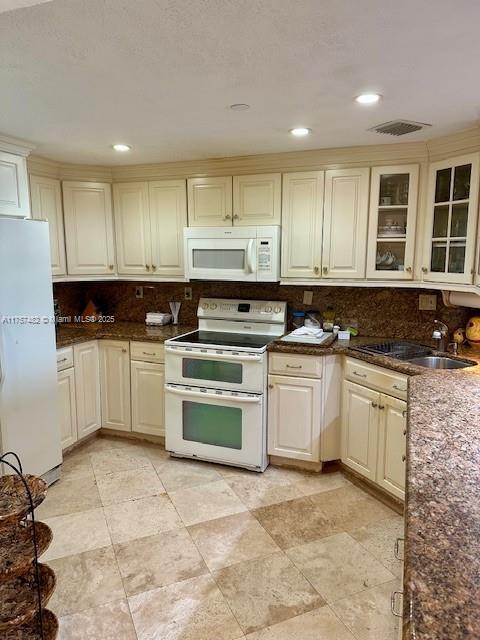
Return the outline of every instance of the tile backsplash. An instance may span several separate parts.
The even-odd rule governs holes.
[[[469,317],[480,312],[462,308],[448,308],[444,306],[440,292],[400,288],[322,287],[281,286],[275,283],[261,284],[225,282],[160,283],[140,282],[98,282],[54,283],[54,297],[58,299],[62,315],[73,315],[81,313],[89,300],[93,301],[105,315],[114,315],[117,322],[144,322],[146,311],[169,311],[168,300],[181,301],[180,323],[188,325],[196,325],[196,311],[200,297],[214,297],[277,300],[288,301],[289,320],[293,310],[317,309],[321,312],[331,305],[335,311],[335,316],[342,322],[349,320],[357,320],[360,335],[398,338],[430,341],[434,317],[447,323],[451,331],[466,324]],[[437,311],[419,311],[418,302],[420,293],[437,294]],[[303,290],[313,291],[313,303],[307,306],[303,305]],[[193,295],[190,301],[183,300],[185,286],[191,287]],[[136,286],[144,286],[144,297],[140,299],[135,298]]]

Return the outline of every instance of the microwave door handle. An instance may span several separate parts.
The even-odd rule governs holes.
[[[247,397],[223,396],[219,394],[215,394],[203,392],[188,391],[183,389],[173,388],[167,385],[165,386],[165,390],[173,394],[186,396],[194,398],[202,398],[213,399],[218,400],[223,398],[227,400],[232,400],[239,403],[252,404],[257,404],[261,402],[261,397],[257,397],[251,398]]]
[[[186,357],[194,357],[212,360],[221,360],[241,362],[258,362],[262,360],[261,356],[235,355],[219,354],[185,351],[177,348],[165,347],[165,353],[169,353]]]
[[[255,247],[255,240],[253,239],[249,239],[248,242],[247,246],[246,261],[246,270],[248,274],[254,273],[254,268],[253,255]]]

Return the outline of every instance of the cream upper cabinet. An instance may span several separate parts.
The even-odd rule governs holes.
[[[188,179],[188,226],[231,226],[232,222],[232,176],[226,177],[218,177],[192,178]]]
[[[130,376],[130,366],[129,341],[102,340],[99,345],[100,365],[100,380],[102,415],[102,427],[110,429],[125,431],[131,431]]]
[[[320,438],[321,424],[322,380],[299,377],[268,375],[268,454],[278,456],[315,462],[320,461]]]
[[[131,389],[132,411],[132,432],[160,436],[165,436],[164,411],[164,384],[165,380],[164,363],[144,362],[131,360]]]
[[[322,221],[324,186],[324,171],[319,171],[291,173],[283,174],[282,216],[282,258],[281,275],[285,278],[320,278],[321,255],[322,249]]]
[[[52,274],[57,276],[66,274],[66,260],[64,230],[61,186],[60,181],[53,179],[31,175],[30,178],[31,210],[32,218],[37,219],[44,219],[48,221],[49,228],[50,248],[52,270]]]
[[[58,409],[60,426],[61,444],[63,450],[73,445],[78,440],[77,431],[77,422],[75,388],[75,379],[74,368],[72,367],[58,372],[57,376],[58,402]]]
[[[99,353],[97,341],[84,342],[73,346],[74,355],[76,399],[77,407],[77,424],[78,438],[80,439],[101,428],[101,410],[100,387],[99,360]]]
[[[152,257],[152,274],[162,276],[184,276],[183,231],[187,224],[187,209],[185,180],[174,180],[172,181],[149,182],[150,223],[151,227]]]
[[[348,381],[343,381],[342,431],[342,462],[370,480],[376,481],[378,434],[378,424],[379,420],[378,409],[380,398],[380,393]]]
[[[419,169],[418,165],[403,165],[397,166],[374,167],[372,171],[370,197],[370,206],[367,263],[367,277],[373,279],[404,280],[413,279],[413,263],[414,259]]]
[[[233,224],[239,226],[274,225],[281,225],[281,186],[282,178],[280,173],[266,174],[237,176],[233,176]]]
[[[397,497],[403,500],[405,496],[406,456],[407,403],[403,401],[381,393],[379,403],[379,431],[378,444],[377,483],[382,487]]]
[[[26,158],[22,156],[2,151],[0,151],[0,215],[23,217],[30,217],[30,208],[28,184]]]
[[[423,277],[425,281],[455,284],[471,284],[473,280],[475,247],[478,211],[479,169],[479,154],[476,153],[430,164],[424,251],[424,258],[422,267]]]
[[[72,275],[97,275],[114,274],[115,264],[113,221],[111,189],[111,185],[104,183],[76,182],[64,181],[63,186],[63,193],[68,273]]]
[[[148,183],[141,182],[137,183],[113,184],[113,191],[116,247],[117,251],[117,269],[119,274],[146,274],[150,272],[152,262]]]
[[[323,231],[322,274],[324,278],[334,278],[353,279],[365,277],[368,210],[369,184],[369,169],[364,167],[359,169],[349,169],[329,170],[325,172],[325,195]]]

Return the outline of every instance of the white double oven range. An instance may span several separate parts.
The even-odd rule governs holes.
[[[197,313],[199,325],[198,330],[165,341],[165,398],[166,448],[172,455],[200,459],[243,467],[257,471],[264,471],[268,464],[267,449],[267,355],[266,350],[269,343],[286,332],[286,302],[201,298]]]

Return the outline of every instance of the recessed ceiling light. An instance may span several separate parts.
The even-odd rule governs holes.
[[[290,129],[289,132],[293,135],[297,137],[301,137],[309,135],[311,133],[311,129],[310,128],[300,127],[295,127],[297,128]]]
[[[376,93],[365,93],[359,95],[355,97],[355,101],[361,104],[366,105],[370,105],[375,104],[380,100],[382,96],[380,94]]]
[[[113,147],[114,150],[120,152],[125,152],[131,150],[131,146],[126,144],[118,143],[119,144],[114,144]]]
[[[229,106],[230,109],[236,111],[245,111],[249,109],[250,107],[251,106],[245,103],[236,103]]]

